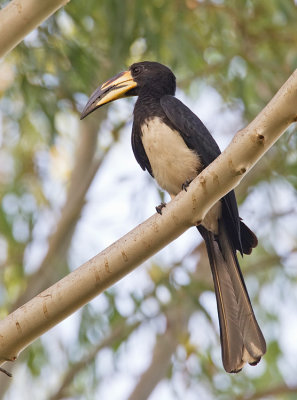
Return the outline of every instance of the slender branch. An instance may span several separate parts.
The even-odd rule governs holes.
[[[103,155],[99,160],[95,160],[96,148],[99,122],[98,120],[95,125],[94,120],[82,125],[82,130],[76,150],[75,164],[71,175],[69,187],[66,200],[61,213],[56,229],[49,239],[49,248],[37,271],[29,277],[25,291],[19,297],[9,309],[13,310],[19,307],[48,286],[52,284],[63,275],[61,273],[63,269],[60,264],[66,264],[65,257],[83,206],[85,202],[85,197],[90,185],[108,150]],[[105,117],[106,113],[101,113],[101,120]]]
[[[188,310],[184,307],[179,307],[175,305],[175,307],[171,307],[168,311],[167,316],[167,327],[165,333],[159,336],[158,337],[153,352],[151,363],[140,377],[138,382],[133,391],[129,397],[129,400],[144,400],[148,399],[150,395],[160,381],[166,377],[171,361],[172,354],[174,354],[182,336],[186,329],[188,320],[190,315],[190,309]]]
[[[62,210],[55,230],[49,239],[49,246],[47,252],[37,271],[28,277],[25,289],[10,307],[10,311],[14,310],[23,304],[62,277],[65,273],[66,259],[67,253],[81,210],[85,203],[85,195],[108,150],[99,158],[96,159],[96,155],[98,131],[99,124],[106,116],[106,110],[102,110],[100,114],[100,120],[94,118],[86,121],[82,126],[82,130],[77,144],[75,162],[71,176],[66,200]],[[0,374],[0,398],[2,398],[7,389],[9,381],[4,374]],[[115,135],[117,135],[117,126],[115,129]]]
[[[3,368],[0,367],[0,372],[1,372],[8,376],[8,377],[12,377],[12,374]]]
[[[236,400],[259,400],[273,396],[273,397],[285,394],[288,394],[297,393],[297,386],[290,386],[292,387],[285,385],[280,385],[275,387],[267,389],[268,390],[259,391],[251,395],[246,395],[237,397]]]
[[[0,58],[4,56],[22,41],[25,36],[38,26],[58,9],[69,2],[71,0],[12,0],[4,9],[0,10]]]
[[[84,357],[79,361],[72,365],[65,375],[62,381],[58,390],[48,400],[58,400],[62,398],[66,397],[66,390],[67,390],[77,374],[93,361],[98,352],[102,350],[103,348],[111,346],[115,341],[122,341],[126,337],[137,328],[140,324],[140,322],[136,322],[136,323],[129,325],[121,323],[113,329],[109,336],[102,340],[97,345],[93,346],[92,350]]]
[[[127,274],[182,233],[191,226],[199,223],[215,202],[240,183],[243,177],[275,142],[289,125],[297,120],[297,69],[270,102],[256,118],[244,129],[237,134],[225,151],[192,182],[187,192],[183,191],[164,208],[163,216],[156,214],[70,274],[15,311],[0,322],[0,363],[10,360],[15,360],[20,352],[34,340]]]

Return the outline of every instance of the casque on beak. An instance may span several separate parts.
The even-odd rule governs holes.
[[[128,91],[136,87],[137,83],[134,81],[130,71],[129,70],[120,73],[115,76],[104,83],[93,92],[80,116],[81,120],[98,108],[105,104],[125,96]]]

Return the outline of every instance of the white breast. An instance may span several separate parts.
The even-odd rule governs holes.
[[[192,150],[188,148],[181,136],[177,131],[172,129],[162,122],[160,118],[155,118],[146,121],[141,127],[142,133],[142,140],[144,148],[151,165],[154,176],[159,185],[173,197],[182,190],[182,186],[187,180],[191,180],[195,178],[201,168],[201,163],[197,154]]]

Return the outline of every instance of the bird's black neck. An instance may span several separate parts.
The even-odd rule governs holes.
[[[136,102],[134,110],[134,121],[138,122],[139,126],[147,119],[158,117],[164,119],[165,115],[163,110],[160,105],[160,100],[162,96],[156,93],[149,92],[145,92],[140,94]]]

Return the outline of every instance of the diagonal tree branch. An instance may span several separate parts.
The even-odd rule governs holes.
[[[256,118],[244,129],[238,132],[226,150],[191,183],[187,192],[183,191],[172,201],[165,208],[162,216],[156,214],[70,274],[15,311],[0,322],[0,363],[10,360],[15,360],[20,352],[35,339],[92,299],[95,296],[119,280],[190,227],[199,223],[215,202],[236,186],[253,166],[275,142],[289,125],[297,120],[297,69],[275,96]]]
[[[0,40],[0,58],[4,56],[22,41],[25,36],[42,23],[47,18],[64,5],[65,5],[71,0],[12,0],[4,9],[0,10],[0,25],[1,29]]]

